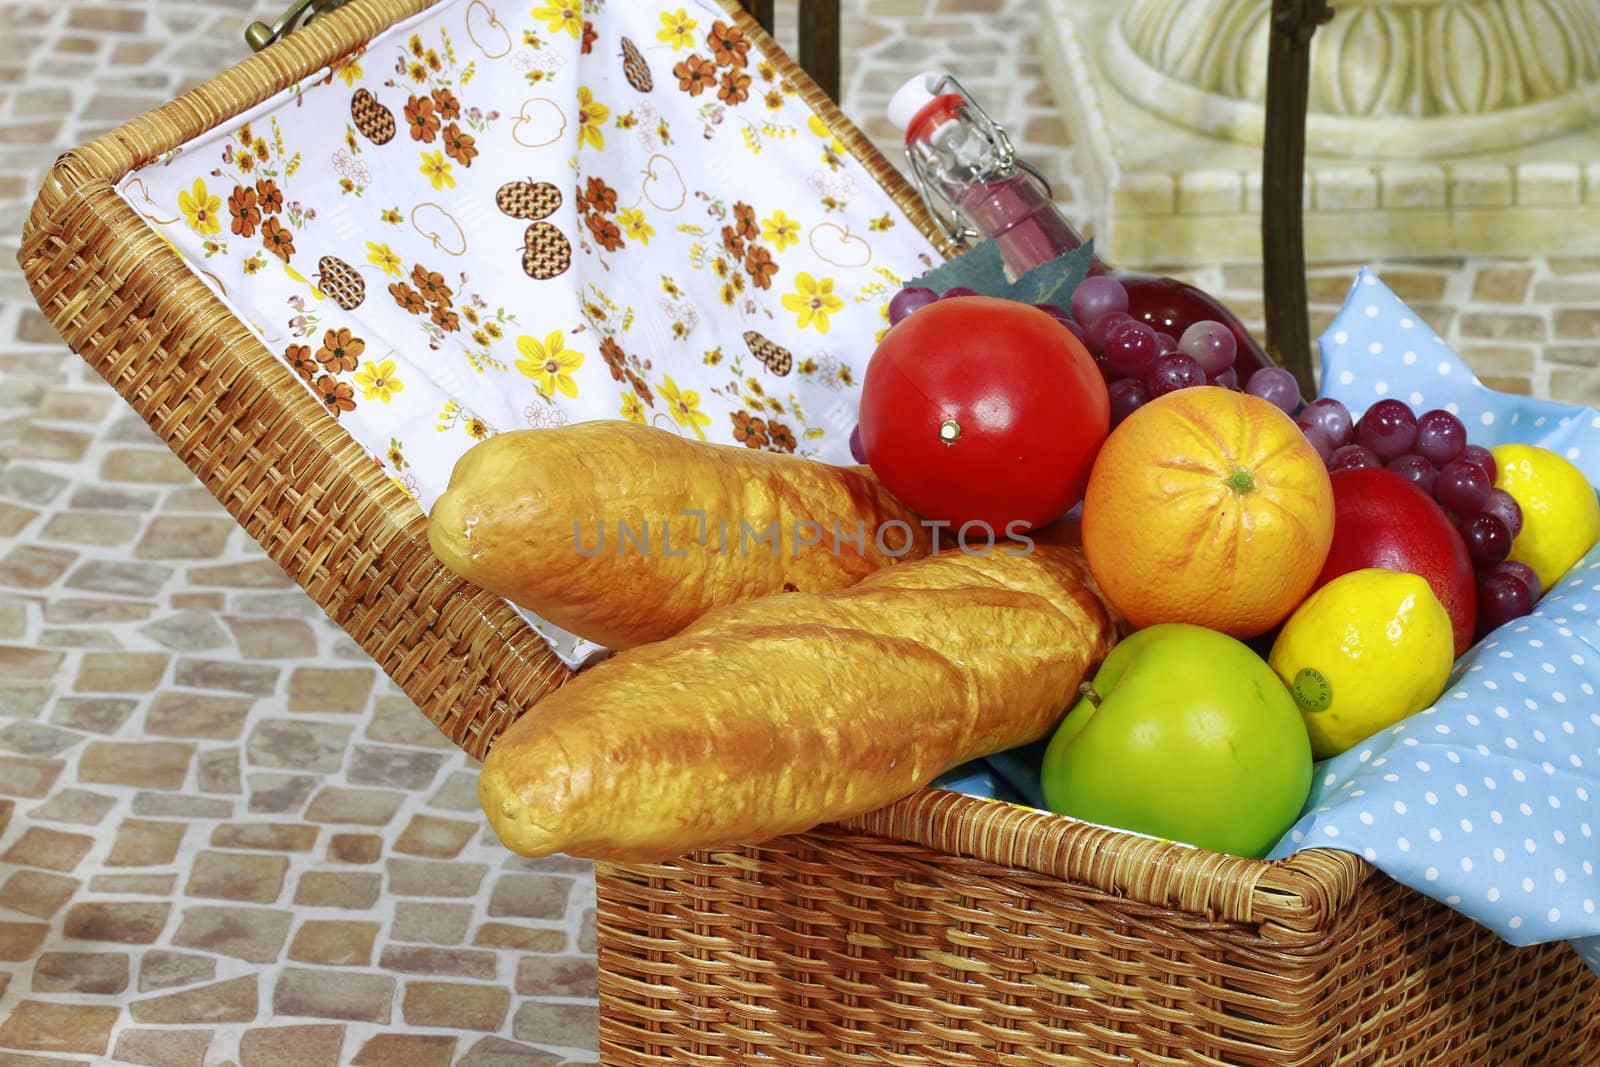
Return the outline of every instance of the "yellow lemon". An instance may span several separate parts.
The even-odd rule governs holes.
[[[1521,508],[1524,526],[1512,544],[1509,559],[1526,563],[1537,573],[1542,591],[1550,588],[1600,537],[1600,502],[1582,472],[1563,456],[1541,447],[1507,443],[1491,450],[1498,469],[1495,486],[1509,493]]]
[[[1308,728],[1315,759],[1324,759],[1340,753],[1377,732],[1432,704],[1443,691],[1453,662],[1453,630],[1448,613],[1422,577],[1404,572],[1370,568],[1349,572],[1330,581],[1307,598],[1286,621],[1270,652],[1269,664],[1289,688]]]

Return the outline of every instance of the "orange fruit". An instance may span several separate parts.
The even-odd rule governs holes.
[[[1332,541],[1334,509],[1330,479],[1320,458],[1291,418],[1265,400],[1219,387],[1205,386],[1178,390],[1142,405],[1109,435],[1091,471],[1082,512],[1082,542],[1091,571],[1111,603],[1137,627],[1172,622],[1197,624],[1243,639],[1259,635],[1285,619],[1309,593],[1323,565]]]

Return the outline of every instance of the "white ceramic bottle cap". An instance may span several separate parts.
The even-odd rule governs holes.
[[[894,93],[886,109],[887,118],[901,132],[908,130],[914,118],[926,105],[936,98],[934,88],[946,74],[938,71],[926,71],[913,76]]]

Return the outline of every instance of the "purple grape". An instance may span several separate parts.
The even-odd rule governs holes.
[[[1156,338],[1160,355],[1167,355],[1180,351],[1179,342],[1168,333],[1156,330]]]
[[[1208,383],[1235,391],[1239,391],[1238,373],[1236,367],[1231,367],[1214,376],[1208,376]]]
[[[849,438],[850,451],[854,460],[859,464],[864,464],[868,462],[862,445],[859,425],[851,430]]]
[[[1382,460],[1370,448],[1357,444],[1349,444],[1334,450],[1329,459],[1327,466],[1330,471],[1366,467],[1382,467]]]
[[[1497,466],[1490,450],[1478,445],[1468,444],[1463,449],[1458,458],[1477,465],[1487,474],[1491,486],[1497,478]]]
[[[1234,364],[1237,352],[1237,342],[1231,330],[1220,323],[1210,320],[1201,320],[1190,325],[1183,333],[1178,343],[1180,349],[1195,359],[1208,375],[1219,374]]]
[[[1466,444],[1467,438],[1465,427],[1456,416],[1442,409],[1433,409],[1416,418],[1417,434],[1413,450],[1439,468],[1459,456]]]
[[[957,286],[944,290],[939,299],[947,299],[959,297],[967,297],[980,295],[977,290],[970,287],[962,286]]]
[[[1110,312],[1126,312],[1129,306],[1128,294],[1121,282],[1109,276],[1101,275],[1086,278],[1074,289],[1070,303],[1071,316],[1080,324],[1089,325]]]
[[[1244,392],[1267,401],[1291,416],[1297,411],[1300,403],[1298,384],[1290,372],[1280,367],[1264,367],[1252,374],[1246,382]]]
[[[1486,569],[1483,573],[1484,577],[1494,574],[1508,574],[1520,581],[1527,587],[1533,600],[1537,600],[1541,593],[1540,582],[1536,571],[1529,565],[1521,561],[1505,560]]]
[[[1150,400],[1150,393],[1144,382],[1136,378],[1119,378],[1108,385],[1108,393],[1110,400],[1110,425],[1116,427],[1134,411]]]
[[[1522,511],[1517,501],[1504,489],[1492,488],[1483,507],[1483,513],[1498,517],[1506,527],[1513,538],[1520,534],[1523,523]]]
[[[1351,443],[1353,424],[1351,414],[1342,402],[1329,396],[1311,401],[1300,413],[1300,417],[1309,423],[1318,426],[1328,438],[1333,447],[1337,449]]]
[[[1178,352],[1157,358],[1145,377],[1145,383],[1152,399],[1181,389],[1206,385],[1206,376],[1196,361],[1186,353]]]
[[[1120,323],[1136,321],[1125,312],[1113,311],[1091,321],[1085,330],[1091,353],[1103,353],[1104,349],[1107,333]]]
[[[1391,459],[1412,450],[1417,438],[1417,419],[1407,404],[1396,399],[1384,399],[1374,404],[1363,414],[1355,429],[1355,438],[1358,443],[1370,448],[1382,458]]]
[[[938,300],[938,294],[930,288],[919,286],[911,286],[901,290],[891,298],[888,309],[889,321],[891,325],[897,324],[912,313]]]
[[[1153,329],[1144,323],[1128,322],[1113,327],[1105,336],[1103,350],[1109,367],[1122,376],[1137,377],[1147,374],[1159,356],[1159,345]]]
[[[1333,452],[1333,448],[1326,435],[1319,427],[1305,423],[1298,423],[1307,441],[1316,452],[1322,462],[1326,466]]]
[[[1535,598],[1527,586],[1511,574],[1502,572],[1489,574],[1478,583],[1477,594],[1477,628],[1480,636],[1492,631],[1508,622],[1526,615],[1532,611]]]
[[[1085,332],[1067,313],[1055,305],[1043,304],[1038,304],[1034,306],[1049,315],[1073,334],[1075,338],[1087,348],[1087,344]]]
[[[1432,497],[1436,480],[1437,472],[1432,463],[1420,455],[1413,453],[1407,453],[1389,460],[1384,466],[1411,481]]]
[[[1438,473],[1434,488],[1435,499],[1447,510],[1462,516],[1474,515],[1482,511],[1487,501],[1491,487],[1490,479],[1482,467],[1462,457],[1448,462]]]
[[[1122,377],[1112,370],[1103,354],[1096,354],[1091,357],[1097,368],[1100,372],[1104,380],[1107,384]]]
[[[1504,523],[1495,516],[1480,513],[1469,516],[1458,523],[1458,527],[1473,562],[1481,567],[1503,561],[1510,549],[1512,538]]]

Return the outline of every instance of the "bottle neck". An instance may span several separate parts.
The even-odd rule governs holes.
[[[1016,172],[1015,162],[990,130],[970,113],[963,98],[955,93],[936,98],[921,110],[907,130],[906,145],[913,164],[926,179],[953,204],[959,202],[969,187],[1005,179]]]

